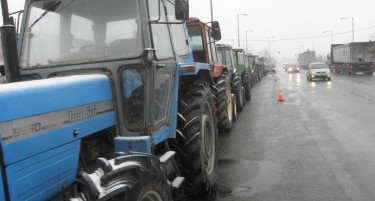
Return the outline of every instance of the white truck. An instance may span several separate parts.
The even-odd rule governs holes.
[[[337,73],[343,73],[349,75],[359,73],[363,73],[367,75],[372,75],[375,69],[375,42],[354,42],[356,43],[340,44],[341,45],[335,44],[331,45],[331,52],[329,56],[328,54],[328,59],[329,63],[335,71]]]

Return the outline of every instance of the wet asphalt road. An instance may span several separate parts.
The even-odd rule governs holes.
[[[271,73],[252,89],[252,101],[245,106],[244,111],[240,113],[231,133],[220,135],[219,171],[217,189],[216,194],[210,198],[192,198],[187,200],[222,201],[256,201],[260,200],[291,201],[338,200],[342,201],[351,200],[375,200],[375,76],[358,75],[354,76],[334,75],[331,82],[321,81],[308,82],[305,75],[306,71],[302,71],[298,74],[288,74],[277,68],[278,82],[273,81]],[[281,89],[285,98],[284,102],[277,102],[279,89]]]

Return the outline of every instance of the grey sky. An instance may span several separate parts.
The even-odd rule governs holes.
[[[219,42],[237,45],[237,14],[247,12],[248,16],[240,16],[240,30],[241,46],[245,49],[245,31],[251,29],[255,32],[248,32],[248,42],[249,48],[252,52],[256,52],[267,47],[266,36],[273,36],[272,49],[273,56],[280,50],[279,58],[286,57],[291,57],[305,49],[315,49],[319,54],[327,55],[331,41],[330,33],[323,34],[324,31],[331,31],[335,34],[345,32],[349,32],[344,34],[334,35],[334,43],[342,43],[351,42],[352,38],[351,31],[351,19],[344,20],[340,20],[341,17],[354,17],[355,35],[355,41],[368,41],[373,33],[375,33],[375,1],[371,0],[262,0],[213,0],[214,8],[214,20],[219,21],[221,26],[223,39]],[[210,0],[190,0],[190,16],[197,17],[206,22],[210,20]],[[10,0],[8,3],[11,12],[22,9],[24,0]],[[304,38],[325,35],[324,37],[296,40],[282,40],[285,39]]]
[[[247,13],[249,16],[240,16],[240,36],[241,40],[245,40],[245,31],[251,29],[255,32],[248,32],[249,45],[251,50],[256,52],[262,49],[266,48],[267,44],[264,37],[273,36],[275,41],[272,44],[272,53],[281,52],[279,57],[293,57],[297,53],[302,52],[303,48],[312,50],[314,45],[316,51],[321,54],[326,55],[329,51],[331,40],[330,33],[323,34],[324,31],[331,31],[335,34],[345,32],[349,32],[345,34],[334,35],[334,43],[342,43],[351,42],[352,38],[352,31],[351,19],[343,20],[339,19],[343,17],[354,17],[354,24],[355,30],[371,27],[373,28],[355,32],[355,41],[369,41],[371,34],[375,32],[375,1],[371,0],[229,0],[213,0],[214,8],[214,20],[219,21],[221,26],[223,39],[220,43],[234,44],[230,39],[235,39],[234,45],[237,46],[237,13]],[[190,0],[190,15],[195,16],[204,21],[210,21],[210,0]],[[317,36],[323,36],[328,35],[324,37],[298,40],[278,41],[282,39],[302,38]],[[245,41],[241,41],[241,46],[245,48]]]

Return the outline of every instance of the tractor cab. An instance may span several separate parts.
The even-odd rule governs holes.
[[[183,18],[183,8],[176,5],[172,1],[150,0],[139,1],[135,0],[122,1],[118,0],[103,1],[99,0],[49,0],[47,1],[26,1],[18,42],[20,80],[34,80],[84,74],[102,74],[107,76],[111,84],[112,92],[118,115],[119,123],[116,127],[120,135],[150,135],[166,126],[168,122],[168,112],[171,104],[173,87],[175,83],[176,63],[180,55],[188,55],[188,47],[184,30],[183,20],[176,18]]]
[[[190,44],[195,62],[206,63],[214,65],[218,64],[217,54],[216,53],[215,42],[221,39],[220,27],[217,21],[213,22],[211,27],[201,21],[197,18],[190,18],[187,24],[190,40]]]

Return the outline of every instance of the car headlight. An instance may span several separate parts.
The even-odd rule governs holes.
[[[326,75],[329,77],[331,77],[331,74]]]
[[[298,67],[297,70],[300,70]]]
[[[293,70],[291,69],[293,68],[288,68],[289,71]]]
[[[314,75],[311,75],[311,77],[314,77]]]

